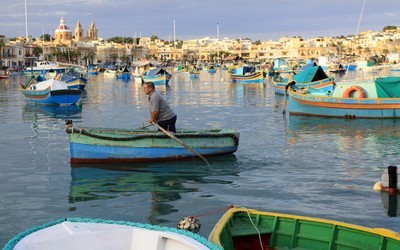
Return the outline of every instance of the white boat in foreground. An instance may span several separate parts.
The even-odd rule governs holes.
[[[53,249],[61,250],[74,249],[97,250],[108,249],[130,249],[163,250],[194,250],[217,249],[222,250],[222,248],[202,237],[194,233],[188,231],[160,226],[122,221],[116,221],[97,219],[75,218],[70,218],[66,219],[60,219],[28,230],[18,235],[9,241],[2,250],[15,249],[15,250],[38,249],[42,250]]]

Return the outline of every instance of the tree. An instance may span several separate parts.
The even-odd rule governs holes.
[[[159,37],[155,35],[152,35],[151,37],[151,41],[156,41],[154,40],[159,39]]]
[[[52,38],[51,35],[47,34],[42,34],[44,35],[40,36],[41,39],[45,41],[51,41]]]
[[[73,56],[76,60],[78,64],[80,64],[80,60],[82,56],[82,52],[78,49],[76,49],[73,54]]]
[[[42,48],[37,46],[38,47],[34,47],[33,50],[33,54],[35,57],[39,57],[39,55],[43,53],[43,49]]]
[[[54,52],[52,53],[55,58],[56,62],[57,61],[62,57],[62,50],[61,52],[60,48],[56,48]]]
[[[389,25],[387,27],[386,25],[383,29],[383,32],[392,31],[397,31],[397,26]]]
[[[94,59],[95,59],[95,57],[96,53],[92,50],[90,50],[86,55],[88,61],[87,64],[92,64]]]

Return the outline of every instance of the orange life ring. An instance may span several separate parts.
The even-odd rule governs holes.
[[[346,89],[345,90],[343,94],[344,99],[345,98],[349,98],[353,92],[358,92],[359,94],[359,98],[365,98],[366,96],[364,89],[356,85],[352,86],[351,86]]]

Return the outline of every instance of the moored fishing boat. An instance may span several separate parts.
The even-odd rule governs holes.
[[[124,68],[120,68],[117,70],[115,75],[117,79],[129,80],[131,75],[131,74],[130,70],[126,67],[122,67]]]
[[[263,83],[264,81],[264,77],[263,72],[257,72],[254,66],[244,66],[236,69],[235,73],[231,73],[230,76],[232,82],[237,83]]]
[[[11,76],[10,71],[6,70],[4,70],[4,73],[0,73],[0,79],[7,79]]]
[[[301,72],[295,75],[287,77],[281,77],[280,73],[275,74],[271,81],[275,89],[275,93],[285,95],[288,83],[294,81],[296,88],[311,88],[323,91],[333,91],[335,83],[333,79],[329,77],[321,67],[313,64],[308,65],[304,66]]]
[[[81,90],[77,89],[69,89],[64,81],[53,79],[46,80],[41,82],[37,82],[33,74],[28,80],[26,84],[21,86],[20,90],[25,97],[28,102],[39,104],[52,105],[72,105],[78,103],[80,99],[81,95]]]
[[[156,85],[168,85],[169,82],[172,76],[172,75],[162,68],[156,68],[158,69],[149,70],[143,73],[142,78],[144,82],[152,82]]]
[[[300,249],[319,250],[340,249],[357,250],[362,249],[379,250],[400,249],[400,234],[390,230],[381,228],[369,228],[337,221],[293,215],[261,211],[245,208],[235,207],[228,210],[217,223],[211,233],[209,239],[226,250],[257,249]]]
[[[68,88],[73,89],[79,89],[84,90],[87,84],[87,79],[82,72],[76,71],[72,69],[71,70],[67,72],[62,74],[61,80],[65,81],[67,85]]]
[[[400,118],[400,77],[381,77],[374,80],[365,80],[337,83],[333,92],[319,91],[312,89],[296,90],[289,87],[289,114],[294,115],[322,116],[329,117],[356,118]]]
[[[52,249],[85,249],[89,250],[116,249],[138,249],[161,250],[204,250],[209,249],[222,250],[222,248],[202,237],[194,233],[184,230],[154,225],[131,222],[84,218],[66,218],[53,221],[43,225],[32,228],[16,236],[12,239],[4,246],[3,250],[12,250],[39,249],[43,250]]]
[[[66,132],[68,133],[70,148],[70,159],[71,163],[122,162],[149,162],[169,160],[191,159],[197,156],[193,152],[176,140],[161,132],[145,129],[134,129],[136,130],[122,129],[92,128],[74,128],[72,124],[68,122]],[[234,153],[237,149],[239,144],[239,132],[232,129],[215,129],[211,130],[179,130],[173,134],[194,151],[205,157],[209,157],[214,156]]]
[[[44,61],[36,61],[35,64],[35,66],[29,67],[28,66],[24,72],[26,74],[43,74],[43,75],[52,70],[56,74],[65,72],[66,68],[67,67],[61,67],[56,64],[52,62]]]

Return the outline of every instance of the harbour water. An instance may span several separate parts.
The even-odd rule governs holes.
[[[120,128],[137,128],[145,124],[149,115],[145,97],[139,83],[98,76],[90,77],[82,99],[82,107],[45,107],[28,105],[19,89],[19,83],[25,80],[26,76],[14,76],[7,80],[0,80],[0,245],[4,245],[10,238],[27,229],[56,219],[68,217],[83,217],[130,221],[174,227],[180,219],[186,216],[197,216],[202,225],[199,235],[207,236],[227,206],[233,204],[256,209],[331,219],[371,227],[381,227],[400,232],[400,204],[398,196],[390,197],[385,193],[373,191],[372,187],[387,166],[399,164],[400,132],[400,120],[347,120],[290,116],[282,112],[285,107],[284,97],[275,95],[274,89],[267,78],[264,84],[231,84],[227,72],[219,70],[214,75],[202,71],[199,79],[190,79],[184,75],[174,75],[169,87],[158,87],[178,114],[177,128],[215,128],[230,127],[240,131],[239,149],[234,155],[212,158],[209,165],[198,159],[181,162],[167,162],[146,164],[92,165],[70,165],[69,160],[69,148],[64,120],[72,119],[77,126]],[[355,77],[357,73],[350,73],[348,77]]]

